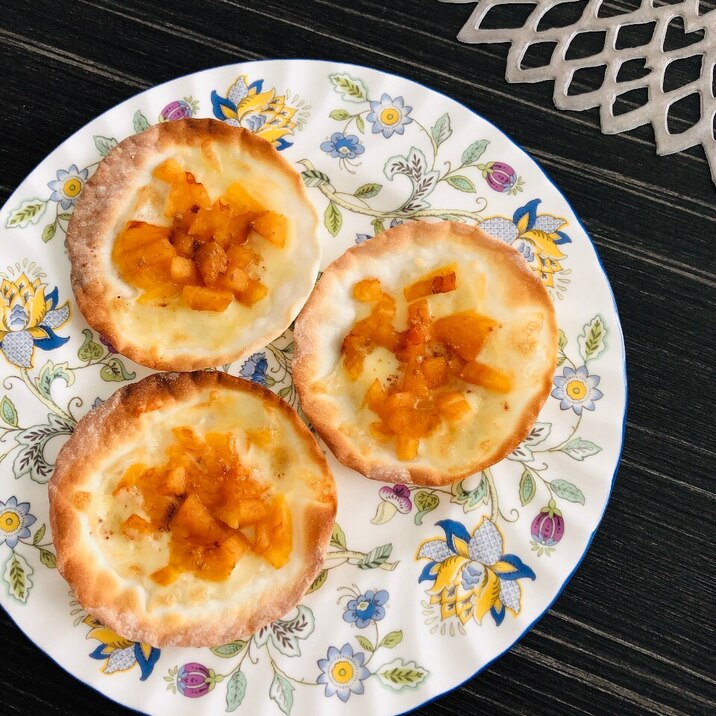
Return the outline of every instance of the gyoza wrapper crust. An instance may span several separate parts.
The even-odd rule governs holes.
[[[478,228],[457,222],[442,221],[433,223],[408,222],[380,234],[365,243],[352,247],[326,268],[312,294],[296,320],[294,328],[295,350],[293,376],[304,413],[339,461],[369,478],[386,482],[436,486],[448,484],[484,469],[498,462],[513,451],[529,432],[549,394],[556,363],[558,330],[553,304],[544,286],[517,251],[507,244],[494,238]],[[371,260],[386,261],[400,255],[402,265],[410,257],[411,247],[433,245],[439,257],[442,246],[449,242],[464,248],[465,261],[476,252],[489,264],[492,273],[510,282],[510,300],[516,309],[528,303],[543,311],[547,324],[545,346],[548,355],[535,382],[533,397],[514,421],[513,428],[488,453],[481,453],[477,444],[474,452],[446,470],[437,469],[427,461],[399,461],[391,444],[393,457],[378,454],[380,446],[376,442],[373,454],[362,455],[351,438],[340,427],[351,422],[351,416],[342,413],[333,397],[318,389],[323,358],[329,349],[326,344],[326,328],[337,314],[336,307],[354,299],[351,292],[354,280],[373,277],[365,265]],[[337,365],[342,357],[338,354],[333,357]],[[414,275],[411,280],[418,280],[421,275]]]
[[[283,333],[293,320],[308,296],[318,271],[320,247],[316,232],[318,217],[299,175],[270,143],[247,130],[212,119],[185,119],[155,125],[140,133],[126,138],[112,149],[83,188],[68,225],[67,244],[71,265],[71,283],[78,307],[92,328],[105,336],[117,351],[138,363],[154,369],[186,371],[222,365],[249,355]],[[117,295],[116,284],[127,285],[109,274],[108,262],[117,229],[117,220],[136,197],[142,183],[138,177],[164,152],[185,147],[199,148],[205,140],[216,146],[232,147],[253,160],[266,166],[290,184],[290,193],[300,206],[303,218],[311,230],[296,236],[295,246],[291,250],[296,253],[286,259],[300,264],[306,285],[282,305],[274,305],[267,316],[260,316],[238,333],[227,320],[225,344],[207,353],[202,337],[202,322],[207,312],[178,307],[192,316],[196,329],[179,354],[173,346],[162,345],[152,331],[145,331],[140,335],[129,335],[119,329],[117,312],[133,299]],[[276,298],[270,294],[255,306]],[[166,320],[172,320],[168,310]]]
[[[335,484],[324,456],[312,435],[295,411],[275,394],[259,385],[223,373],[211,372],[154,374],[137,383],[122,387],[107,401],[84,417],[59,453],[54,473],[49,484],[50,524],[57,555],[57,568],[69,584],[79,603],[104,625],[125,638],[157,646],[213,646],[248,637],[295,607],[321,569],[332,531],[337,506]],[[208,389],[248,392],[281,412],[299,436],[315,466],[308,484],[316,499],[306,504],[303,515],[292,514],[292,520],[304,520],[305,544],[294,544],[290,559],[303,558],[304,563],[292,584],[268,585],[261,595],[246,602],[237,592],[218,611],[212,606],[213,617],[186,618],[179,603],[159,616],[146,610],[146,591],[138,584],[126,584],[109,565],[98,564],[97,550],[89,533],[81,500],[76,498],[93,479],[96,464],[115,448],[122,449],[137,431],[139,417],[148,411],[158,410],[192,398]],[[204,581],[210,595],[212,582]]]

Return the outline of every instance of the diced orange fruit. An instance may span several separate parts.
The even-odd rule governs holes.
[[[437,338],[443,341],[462,358],[469,361],[475,359],[482,349],[484,344],[495,329],[499,326],[498,322],[488,317],[481,315],[474,311],[466,311],[449,315],[436,320],[433,325],[434,333]]]
[[[180,164],[176,160],[168,159],[154,169],[153,174],[154,177],[165,182],[170,183],[183,180],[184,171]]]
[[[507,393],[511,391],[512,387],[512,380],[510,375],[503,371],[477,361],[467,362],[459,376],[464,380],[498,393]]]
[[[353,297],[357,300],[363,302],[374,302],[379,300],[383,294],[381,283],[379,279],[373,278],[369,278],[357,282],[353,287]]]
[[[288,230],[288,222],[286,217],[273,211],[266,210],[252,221],[252,227],[261,237],[281,248],[285,246]]]
[[[282,495],[278,495],[273,498],[270,514],[265,518],[256,524],[256,541],[254,549],[257,553],[262,555],[273,567],[279,568],[286,564],[290,556],[293,545],[292,522],[291,515],[286,498]]]
[[[441,415],[450,420],[456,420],[467,414],[471,409],[469,404],[460,391],[450,391],[439,396],[437,400],[438,409]]]
[[[124,281],[143,290],[138,300],[144,304],[163,305],[178,300],[195,310],[223,311],[234,299],[250,307],[268,294],[268,290],[255,273],[261,262],[261,253],[255,250],[254,244],[265,240],[279,247],[285,246],[289,223],[285,216],[265,208],[246,187],[238,183],[231,184],[225,194],[212,203],[204,186],[174,159],[168,159],[154,169],[153,177],[170,184],[163,212],[170,220],[171,226],[159,226],[139,221],[130,221],[118,235],[111,255]],[[214,291],[182,290],[187,286]],[[156,188],[149,186],[139,190],[150,189],[159,195]],[[202,146],[202,152],[214,149]],[[250,240],[254,233],[258,238]]]
[[[454,265],[450,265],[436,270],[418,280],[404,289],[404,295],[407,301],[410,302],[425,297],[436,294],[449,292],[455,290],[457,285],[455,269]]]
[[[251,281],[248,273],[244,270],[240,268],[229,266],[224,274],[218,277],[216,281],[217,286],[236,293],[240,293],[247,290]]]
[[[229,187],[225,195],[227,200],[237,212],[258,214],[263,213],[264,209],[263,205],[252,196],[246,188],[239,183],[232,183]]]
[[[170,268],[170,276],[173,283],[180,284],[187,284],[198,285],[201,279],[200,275],[194,262],[188,258],[181,256],[174,256],[171,261]]]
[[[201,276],[206,286],[213,286],[221,275],[225,273],[228,267],[228,259],[226,253],[219,243],[213,241],[209,241],[201,246],[195,254],[195,262]]]
[[[448,265],[429,273],[403,290],[407,301],[407,329],[399,334],[393,324],[397,310],[395,300],[384,291],[378,278],[366,278],[354,284],[352,292],[355,301],[375,304],[368,317],[356,321],[344,338],[341,348],[342,362],[349,379],[356,380],[362,374],[364,361],[369,352],[380,346],[392,351],[400,365],[399,381],[390,380],[387,388],[375,378],[364,395],[362,407],[369,407],[380,419],[369,424],[370,435],[377,441],[383,443],[393,440],[399,460],[413,460],[418,455],[421,440],[430,436],[443,421],[454,422],[469,414],[472,408],[462,392],[457,389],[462,381],[473,383],[499,393],[509,392],[512,386],[511,375],[476,360],[485,343],[500,325],[497,321],[471,310],[455,313],[433,320],[428,296],[453,291],[457,288],[456,266]]]
[[[398,435],[396,441],[396,452],[399,459],[404,461],[413,460],[417,455],[419,447],[419,440],[416,438],[403,435]]]
[[[231,304],[233,297],[232,292],[221,289],[214,289],[198,286],[194,286],[186,285],[182,291],[182,299],[186,305],[195,310],[205,310],[217,312],[223,311]]]
[[[428,388],[432,389],[444,385],[448,380],[449,376],[447,358],[443,356],[435,356],[437,357],[427,358],[420,366]]]
[[[249,279],[247,287],[240,291],[236,291],[236,298],[242,303],[248,306],[252,306],[266,296],[268,292],[266,286],[259,281],[254,279]]]
[[[155,582],[163,586],[167,586],[175,582],[181,574],[181,571],[175,567],[170,565],[167,565],[152,573],[150,576]]]

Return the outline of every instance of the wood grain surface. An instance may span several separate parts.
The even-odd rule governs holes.
[[[503,78],[507,45],[466,46],[454,39],[474,5],[437,3],[433,0],[182,0],[172,3],[144,0],[5,0],[0,17],[0,167],[0,205],[46,154],[88,121],[141,90],[188,73],[228,63],[265,58],[314,58],[358,63],[408,77],[453,97],[499,126],[539,162],[570,201],[597,246],[616,296],[626,342],[630,394],[624,453],[609,507],[585,560],[551,610],[510,652],[463,686],[416,711],[420,714],[716,714],[714,559],[714,316],[716,195],[702,149],[657,158],[649,126],[615,137],[600,134],[597,110],[579,113],[561,112],[553,107],[551,83],[508,85]],[[129,714],[71,677],[34,646],[0,610],[0,714]],[[676,123],[685,128],[695,117],[695,107],[684,104]],[[638,2],[606,2],[615,11],[639,6]],[[716,2],[700,3],[716,22]]]

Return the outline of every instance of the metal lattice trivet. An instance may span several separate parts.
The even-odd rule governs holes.
[[[603,0],[590,0],[585,6],[579,19],[569,26],[538,30],[539,21],[554,7],[576,0],[439,0],[451,3],[479,3],[457,37],[465,43],[511,43],[507,61],[506,78],[509,82],[534,82],[554,79],[554,103],[560,109],[583,110],[599,106],[602,132],[611,134],[627,131],[650,122],[654,128],[657,153],[663,156],[702,144],[711,168],[712,179],[716,184],[716,141],[713,128],[716,106],[712,85],[712,77],[716,63],[716,11],[699,15],[699,0],[685,0],[680,3],[654,7],[654,0],[643,0],[638,9],[609,17],[598,17]],[[693,126],[679,134],[669,132],[667,120],[669,107],[680,99],[695,93],[700,95],[701,117]],[[486,29],[481,27],[484,19],[494,7],[512,4],[536,4],[521,28]],[[699,79],[667,92],[663,90],[666,68],[673,60],[702,55],[701,73]],[[565,59],[570,44],[580,33],[606,31],[604,50],[585,58]],[[600,88],[590,92],[569,96],[568,89],[575,72],[582,68],[596,68],[605,65],[606,71]],[[664,51],[664,41],[669,24],[677,17],[682,17],[685,33],[704,31],[702,40],[679,49]],[[656,22],[651,40],[644,46],[615,49],[620,28]],[[556,42],[549,65],[532,68],[520,67],[530,45]],[[648,101],[642,106],[620,115],[614,115],[614,104],[620,94],[645,87],[648,91]],[[618,71],[624,62],[642,59],[648,72],[643,78],[617,82]]]

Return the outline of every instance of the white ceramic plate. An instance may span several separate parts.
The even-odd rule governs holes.
[[[27,635],[70,673],[116,701],[149,714],[208,714],[239,709],[246,714],[333,713],[340,704],[344,714],[386,714],[407,711],[462,683],[507,650],[550,606],[585,554],[606,506],[621,448],[626,395],[623,341],[610,287],[591,242],[567,202],[537,165],[494,126],[455,101],[410,81],[362,67],[301,60],[243,63],[202,72],[154,88],[102,115],[67,140],[31,173],[0,212],[2,263],[0,343],[0,602]],[[95,403],[148,371],[117,354],[89,329],[73,303],[64,238],[67,221],[85,180],[115,142],[152,124],[191,115],[218,118],[252,129],[277,145],[300,172],[322,218],[323,266],[352,245],[397,222],[436,216],[480,223],[485,230],[517,247],[549,288],[561,327],[559,361],[552,394],[526,442],[503,462],[452,487],[428,489],[372,483],[330,459],[339,487],[339,513],[326,567],[299,608],[249,640],[209,649],[155,649],[121,639],[96,623],[78,606],[54,568],[46,489],[55,455],[76,421]],[[291,382],[291,332],[229,371],[265,383],[295,406],[297,397]],[[480,619],[460,620],[450,589],[458,585]],[[469,542],[468,554],[449,560],[459,551],[453,536]],[[444,596],[434,596],[436,573]]]

